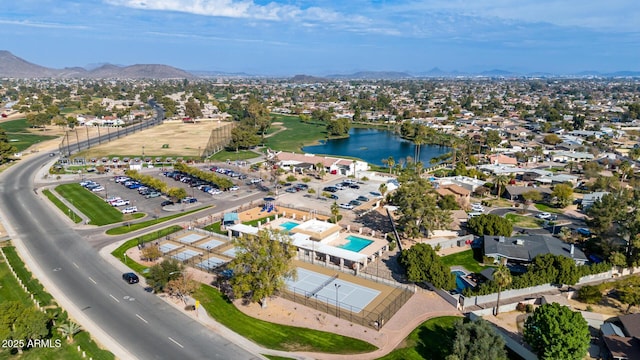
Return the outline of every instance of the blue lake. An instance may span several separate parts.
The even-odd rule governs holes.
[[[349,131],[349,138],[335,139],[324,141],[319,145],[307,146],[303,147],[303,151],[309,153],[356,157],[374,165],[384,166],[382,160],[392,156],[397,163],[399,159],[404,159],[408,156],[414,157],[415,145],[411,142],[403,139],[398,135],[389,130],[367,129],[356,128]],[[450,148],[442,146],[428,145],[421,145],[420,160],[426,167],[430,166],[430,160],[443,154],[450,152]]]

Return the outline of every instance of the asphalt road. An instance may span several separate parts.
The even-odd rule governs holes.
[[[134,357],[141,359],[254,359],[261,358],[222,338],[173,308],[152,294],[146,293],[141,286],[127,284],[121,278],[121,274],[100,257],[95,249],[54,214],[50,213],[51,209],[45,201],[34,194],[33,175],[50,159],[46,154],[28,159],[0,174],[0,210],[5,221],[15,232],[14,241],[22,242],[48,280],[53,285],[88,318],[110,336]]]

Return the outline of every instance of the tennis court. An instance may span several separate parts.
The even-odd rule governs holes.
[[[324,302],[325,301],[335,306],[337,300],[339,307],[348,310],[358,313],[363,309],[380,294],[380,291],[373,289],[340,279],[338,274],[331,276],[322,274],[306,269],[298,267],[297,272],[298,275],[297,280],[290,279],[286,279],[287,288],[291,291],[309,297],[313,297]]]
[[[224,264],[228,261],[216,257],[211,255],[208,259],[196,264],[196,266],[207,271],[212,270],[223,264]]]
[[[195,242],[205,238],[207,236],[203,236],[198,234],[189,234],[189,235],[178,238],[178,240],[180,243],[184,243],[191,244]]]
[[[217,240],[216,240],[211,240],[207,242],[202,244],[199,244],[198,247],[202,249],[213,249],[220,245],[221,245],[225,242]]]
[[[182,261],[188,260],[196,256],[202,255],[203,254],[189,249],[183,251],[172,256],[172,258]]]
[[[176,249],[180,248],[181,246],[170,243],[164,243],[166,244],[162,244],[159,248],[161,252],[165,254]]]

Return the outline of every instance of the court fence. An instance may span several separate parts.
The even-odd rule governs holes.
[[[278,295],[286,299],[314,309],[360,325],[372,328],[376,330],[380,330],[390,318],[398,312],[414,293],[408,289],[396,288],[371,310],[367,310],[344,303],[337,302],[335,298],[325,297],[317,294],[313,294],[305,290],[293,287],[285,291],[281,291]]]

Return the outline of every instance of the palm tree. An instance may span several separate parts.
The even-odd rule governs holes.
[[[379,191],[383,197],[384,197],[384,196],[387,191],[387,184],[385,183],[381,183],[379,187]]]
[[[512,280],[511,274],[509,269],[503,264],[500,264],[493,273],[493,279],[494,283],[498,286],[498,291],[496,307],[494,313],[495,317],[499,314],[500,298],[502,288],[507,286],[511,284]]]
[[[504,186],[509,183],[509,178],[505,175],[497,175],[494,179],[494,184],[497,188],[497,197],[499,198],[501,195],[502,190]]]
[[[389,173],[392,173],[392,169],[394,168],[395,164],[395,158],[394,160],[393,156],[389,156],[386,160],[386,162],[389,168]]]
[[[59,326],[57,329],[62,335],[62,336],[66,337],[68,342],[73,342],[73,338],[75,334],[76,334],[82,330],[81,326],[73,322],[69,321],[68,323],[65,323]]]
[[[339,206],[338,206],[337,202],[333,201],[335,202],[331,205],[330,210],[334,221],[333,221],[336,225],[338,222],[338,218],[340,214]]]

